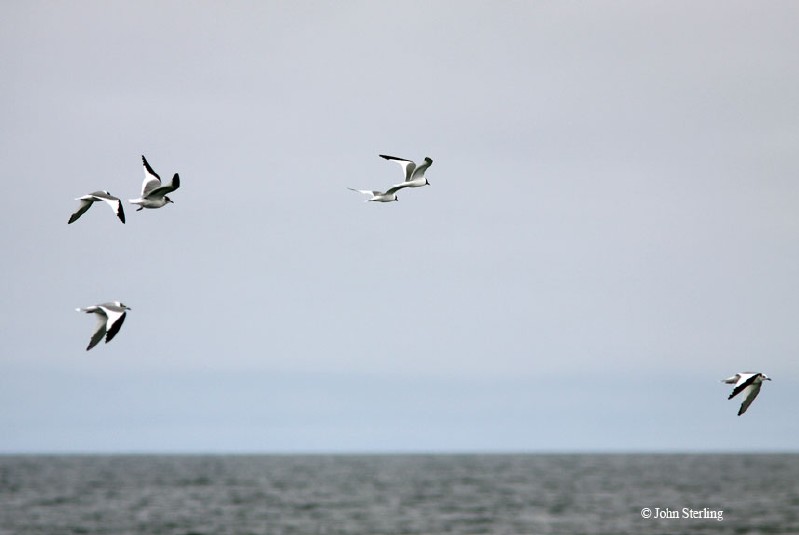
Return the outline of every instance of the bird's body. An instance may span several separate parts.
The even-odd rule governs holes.
[[[120,199],[112,195],[107,191],[96,191],[89,194],[76,198],[81,204],[77,211],[71,215],[68,224],[71,224],[81,217],[92,206],[94,202],[102,201],[107,203],[114,211],[117,216],[124,225],[125,217],[123,208]]]
[[[136,199],[130,199],[129,202],[139,205],[137,212],[145,208],[154,209],[160,208],[173,201],[166,195],[179,188],[180,184],[179,174],[175,173],[169,185],[162,185],[160,177],[150,166],[142,154],[142,160],[144,168],[145,176],[142,186],[141,196]]]
[[[119,331],[126,317],[126,311],[131,309],[119,301],[114,301],[77,309],[77,311],[95,314],[97,317],[97,322],[95,330],[86,349],[87,351],[91,349],[100,342],[105,335],[106,343],[110,342]]]
[[[735,386],[731,394],[729,395],[728,400],[743,392],[744,400],[739,408],[738,416],[743,415],[760,392],[763,381],[772,380],[763,373],[755,372],[742,372],[721,381],[728,384],[734,384]]]
[[[384,202],[399,201],[396,192],[404,186],[395,186],[390,188],[385,192],[382,192],[374,190],[360,190],[352,188],[347,188],[349,189],[370,196],[370,198],[365,200],[368,202]]]
[[[389,161],[395,161],[402,167],[405,177],[404,182],[393,187],[420,187],[430,185],[424,175],[425,171],[432,165],[433,161],[430,157],[425,157],[424,163],[417,165],[414,161],[387,155],[380,154],[380,157]]]

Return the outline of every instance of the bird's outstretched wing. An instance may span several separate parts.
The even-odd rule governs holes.
[[[393,186],[386,191],[384,195],[390,195],[394,194],[399,190],[408,186],[404,183],[397,185]]]
[[[81,199],[80,202],[81,203],[77,211],[72,214],[69,219],[68,224],[72,224],[73,222],[77,220],[90,208],[93,203],[92,200],[85,199]]]
[[[374,197],[380,194],[382,193],[378,191],[368,190],[361,190],[349,187],[348,188],[349,190]]]
[[[411,179],[422,178],[426,170],[432,165],[433,161],[430,157],[425,157],[425,161],[421,164],[416,167],[412,174]]]
[[[119,331],[126,317],[126,311],[119,312],[103,308],[108,315],[106,328],[107,330],[106,343],[110,342],[116,335]]]
[[[381,154],[380,157],[389,161],[394,161],[399,164],[402,168],[405,176],[404,180],[407,181],[411,180],[411,178],[417,165],[413,161],[388,155]]]
[[[762,383],[757,383],[755,384],[751,384],[746,392],[745,398],[739,410],[738,415],[739,416],[746,412],[748,408],[755,399],[759,393],[762,385]]]
[[[729,395],[728,400],[736,396],[749,386],[752,385],[758,374],[752,374],[748,376],[746,374],[742,374],[739,379],[739,381],[731,394]]]
[[[94,332],[91,337],[90,342],[86,349],[87,351],[91,349],[95,346],[102,340],[106,333],[107,318],[104,313],[98,311],[93,312],[97,317],[97,321]]]
[[[151,191],[161,186],[161,181],[160,177],[151,167],[144,156],[142,154],[142,159],[144,167],[145,178],[142,184],[142,197],[146,197]]]
[[[109,204],[123,224],[125,223],[125,217],[123,207],[120,199],[112,195],[106,191],[102,191],[98,192],[94,192],[92,195],[97,200],[102,200]]]
[[[179,175],[180,174],[176,173],[173,178],[169,185],[161,186],[151,189],[147,194],[147,196],[152,197],[162,197],[180,187],[180,180]]]

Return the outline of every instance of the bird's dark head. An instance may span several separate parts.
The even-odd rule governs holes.
[[[132,310],[131,308],[124,304],[118,301],[114,302],[117,306],[126,310]]]
[[[771,378],[767,376],[764,374],[762,374],[762,380],[767,380],[771,381]]]
[[[429,181],[426,177],[425,180],[425,185],[430,185]]]
[[[175,202],[171,200],[168,196],[164,196],[164,199],[166,203],[173,203]]]

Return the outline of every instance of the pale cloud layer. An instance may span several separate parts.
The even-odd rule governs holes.
[[[527,2],[492,4],[474,2],[106,3],[17,2],[5,6],[0,22],[0,144],[6,200],[0,219],[4,287],[0,318],[0,451],[208,451],[621,450],[797,450],[799,427],[794,416],[798,388],[799,246],[799,106],[799,6],[792,2]],[[138,213],[128,204],[126,226],[100,205],[67,227],[77,196],[102,188],[126,200],[139,195],[142,153],[164,179],[179,171],[183,184],[165,209]],[[385,153],[419,160],[431,156],[430,187],[400,191],[397,204],[368,203],[345,187],[380,189],[400,181],[399,167],[377,157]],[[115,341],[85,352],[93,321],[73,308],[119,298],[133,308]],[[774,377],[743,418],[719,379],[751,368]]]

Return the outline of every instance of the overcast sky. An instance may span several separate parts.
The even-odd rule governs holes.
[[[799,152],[799,5],[795,2],[62,2],[12,1],[0,7],[0,153],[5,201],[0,216],[2,295],[0,310],[0,452],[750,451],[799,449]],[[143,177],[141,154],[164,179],[179,171],[182,185],[164,209],[137,212],[128,204],[125,226],[103,204],[67,226],[79,196],[102,188],[125,200],[138,197]],[[427,173],[430,187],[400,190],[397,203],[370,203],[345,188],[383,189],[402,180],[400,168],[377,154],[435,160]],[[117,338],[86,352],[95,319],[73,309],[116,299],[133,308]],[[763,371],[773,378],[743,417],[720,379],[745,370]]]

